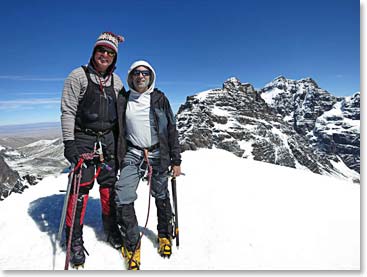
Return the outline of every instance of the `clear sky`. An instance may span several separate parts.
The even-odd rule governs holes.
[[[356,0],[258,0],[187,0],[183,1],[165,0],[116,1],[112,0],[100,1],[91,0],[85,1],[23,1],[14,0],[1,2],[0,17],[1,54],[0,81],[0,125],[60,121],[60,99],[64,80],[73,69],[88,62],[96,39],[101,32],[110,31],[123,35],[127,40],[120,45],[116,72],[126,85],[126,73],[131,63],[138,59],[148,60],[157,72],[157,85],[169,98],[175,112],[188,96],[207,89],[220,87],[227,78],[234,76],[245,82],[251,83],[255,88],[260,88],[281,74],[290,79],[312,78],[324,89],[335,95],[348,96],[360,90],[360,2]]]

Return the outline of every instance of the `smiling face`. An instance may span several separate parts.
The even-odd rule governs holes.
[[[100,72],[106,72],[106,71],[111,64],[112,64],[116,55],[116,53],[112,50],[108,48],[98,46],[95,51],[93,56],[95,67],[96,65],[96,70]]]
[[[150,70],[147,67],[143,66],[138,66],[138,67],[131,71],[130,75],[132,79],[132,83],[136,91],[142,93],[148,90],[150,82],[151,74]]]

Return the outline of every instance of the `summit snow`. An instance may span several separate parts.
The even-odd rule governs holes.
[[[305,171],[237,157],[227,151],[216,149],[201,149],[196,151],[184,151],[183,156],[182,169],[186,175],[177,178],[177,187],[180,239],[180,246],[178,250],[173,240],[173,253],[170,259],[163,259],[157,252],[157,221],[155,204],[150,206],[150,214],[146,230],[142,229],[147,218],[149,190],[145,182],[141,182],[138,188],[138,199],[134,202],[140,231],[144,231],[141,246],[141,270],[360,270],[360,188],[359,184]],[[22,195],[16,194],[1,203],[2,216],[0,224],[0,235],[3,239],[0,248],[0,267],[4,270],[63,270],[65,260],[65,250],[55,238],[58,232],[64,196],[60,191],[65,189],[67,184],[67,173],[46,177],[37,185],[25,191]],[[121,254],[106,243],[102,225],[98,184],[90,192],[83,228],[84,244],[89,253],[86,259],[85,270],[126,270]]]

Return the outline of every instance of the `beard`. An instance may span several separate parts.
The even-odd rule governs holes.
[[[149,80],[145,79],[143,80],[135,81],[134,84],[135,89],[144,90],[142,89],[147,90],[149,87]]]

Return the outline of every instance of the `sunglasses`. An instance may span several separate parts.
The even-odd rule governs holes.
[[[146,76],[150,76],[151,74],[149,70],[135,70],[131,73],[135,76],[139,76],[141,74],[146,77]]]
[[[106,53],[107,51],[108,56],[112,57],[112,58],[116,56],[116,54],[113,50],[103,47],[100,46],[96,48],[96,51],[102,53]]]

